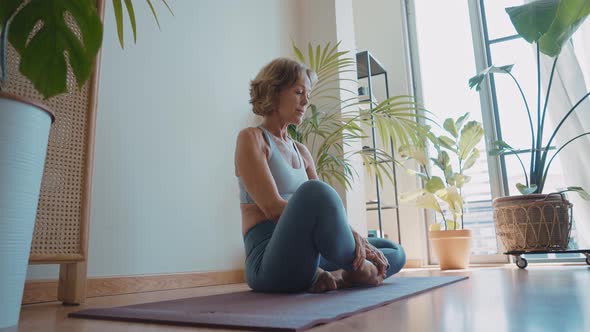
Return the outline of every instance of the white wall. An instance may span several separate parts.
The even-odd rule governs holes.
[[[359,51],[367,50],[384,66],[388,73],[390,96],[412,94],[412,87],[408,50],[404,30],[404,14],[402,4],[404,0],[352,0],[353,4],[356,44]],[[408,259],[425,259],[424,221],[422,212],[411,205],[401,203],[400,208],[401,235],[402,245],[406,250]],[[408,175],[398,167],[398,193],[409,191],[417,187],[416,177]],[[394,223],[395,217],[392,210],[384,210],[382,219],[384,224],[384,233],[388,233],[390,239],[397,240],[397,230]],[[373,80],[375,96],[379,102],[385,100],[385,88],[382,76]],[[394,202],[393,188],[389,185],[384,187],[382,200],[386,202]],[[367,197],[376,198],[376,191],[374,187],[374,181],[367,180]],[[376,224],[376,212],[368,212],[369,224]]]
[[[307,44],[325,46],[328,42],[334,45],[340,41],[338,51],[350,51],[346,56],[354,59],[356,51],[356,45],[353,16],[352,0],[298,0],[298,15],[301,20],[296,41],[301,50],[307,55]],[[349,221],[353,228],[361,234],[366,234],[366,216],[364,200],[365,193],[364,186],[364,178],[362,170],[362,160],[358,158],[351,158],[351,165],[356,168],[360,176],[353,179],[352,188],[347,191],[338,183],[332,184],[341,197],[346,210]],[[340,88],[356,91],[357,84],[342,80]],[[351,98],[350,94],[341,90],[339,96],[336,92],[334,97],[346,100]],[[338,77],[342,79],[356,79],[356,73],[343,73]],[[352,150],[357,151],[361,149],[360,141],[357,145],[352,143],[350,147],[345,147],[345,151]],[[332,88],[339,88],[335,84]]]
[[[214,1],[172,1],[175,17],[170,16],[162,5],[158,10],[162,31],[158,31],[147,6],[140,2],[135,6],[138,23],[138,45],[133,45],[129,34],[125,51],[120,50],[116,34],[111,2],[107,1],[100,84],[88,267],[90,277],[243,269],[243,252],[238,195],[233,162],[235,139],[240,129],[257,123],[249,104],[249,82],[263,65],[278,56],[292,56],[291,37],[299,44],[333,42],[345,38],[343,45],[355,50],[351,0],[219,0]],[[30,266],[28,279],[58,278],[58,266]],[[341,193],[350,213],[357,216],[365,211],[362,196],[353,201],[354,194]],[[353,223],[364,225],[364,218],[354,217]]]
[[[217,0],[213,1],[171,1],[174,17],[158,6],[162,32],[158,30],[145,2],[137,2],[138,43],[134,46],[128,29],[126,49],[122,51],[118,44],[111,1],[107,1],[97,121],[95,165],[89,247],[88,276],[126,275],[237,269],[244,267],[238,195],[233,162],[236,135],[240,129],[254,123],[249,103],[249,82],[263,65],[278,56],[292,56],[290,36],[297,35],[296,0]],[[28,279],[57,278],[57,266],[30,266]]]

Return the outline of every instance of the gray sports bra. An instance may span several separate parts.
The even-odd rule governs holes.
[[[309,179],[305,170],[304,163],[294,141],[293,144],[299,160],[300,168],[293,168],[291,163],[287,162],[275,145],[270,133],[264,128],[264,127],[260,126],[270,146],[270,156],[268,163],[270,170],[280,195],[283,199],[288,200],[299,187],[299,186]],[[255,203],[247,191],[242,181],[241,177],[238,177],[238,181],[240,193],[240,203]]]

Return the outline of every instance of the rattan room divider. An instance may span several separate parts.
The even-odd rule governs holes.
[[[43,178],[29,260],[29,264],[60,264],[58,292],[58,300],[66,304],[78,304],[85,301],[86,292],[88,233],[90,218],[91,194],[91,185],[93,166],[94,145],[100,53],[96,59],[94,70],[88,82],[79,90],[70,67],[68,78],[68,86],[70,93],[44,100],[35,90],[30,82],[18,71],[19,57],[13,47],[9,46],[7,62],[7,71],[8,79],[3,87],[6,92],[40,101],[51,109],[57,118],[51,129]],[[104,16],[104,0],[97,0],[97,10],[102,20]],[[70,21],[69,25],[74,31],[78,28]]]

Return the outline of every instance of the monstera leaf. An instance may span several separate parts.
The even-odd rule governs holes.
[[[9,40],[21,56],[20,72],[32,81],[34,86],[44,97],[48,98],[67,91],[67,59],[68,59],[79,86],[88,79],[92,70],[93,60],[99,50],[102,40],[102,24],[92,0],[31,0],[15,15],[10,26]],[[66,13],[71,17],[79,28],[80,37],[68,25],[66,21]],[[39,21],[43,24],[38,31],[34,30]]]
[[[7,40],[13,45],[21,57],[19,71],[32,82],[36,90],[46,98],[67,92],[67,84],[68,64],[72,70],[78,85],[82,86],[89,78],[93,68],[94,60],[102,43],[103,26],[96,10],[96,0],[0,0],[0,68],[2,79],[6,79],[6,62]],[[122,4],[121,0],[112,0],[121,47],[123,47],[123,31]],[[135,14],[131,0],[123,0],[129,16],[134,39],[136,39],[136,25]],[[158,25],[158,19],[151,0],[146,0]],[[161,0],[166,6],[171,11],[166,0]]]

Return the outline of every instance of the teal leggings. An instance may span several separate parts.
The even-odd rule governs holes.
[[[318,266],[329,271],[340,269],[352,270],[352,263],[355,257],[355,241],[348,223],[341,199],[332,187],[319,180],[310,180],[302,184],[290,199],[278,222],[264,221],[251,228],[243,237],[246,251],[246,282],[254,291],[287,293],[305,291],[312,285]],[[383,252],[390,266],[386,273],[388,277],[398,272],[405,263],[405,252],[401,246],[385,239],[369,238],[368,241]]]

